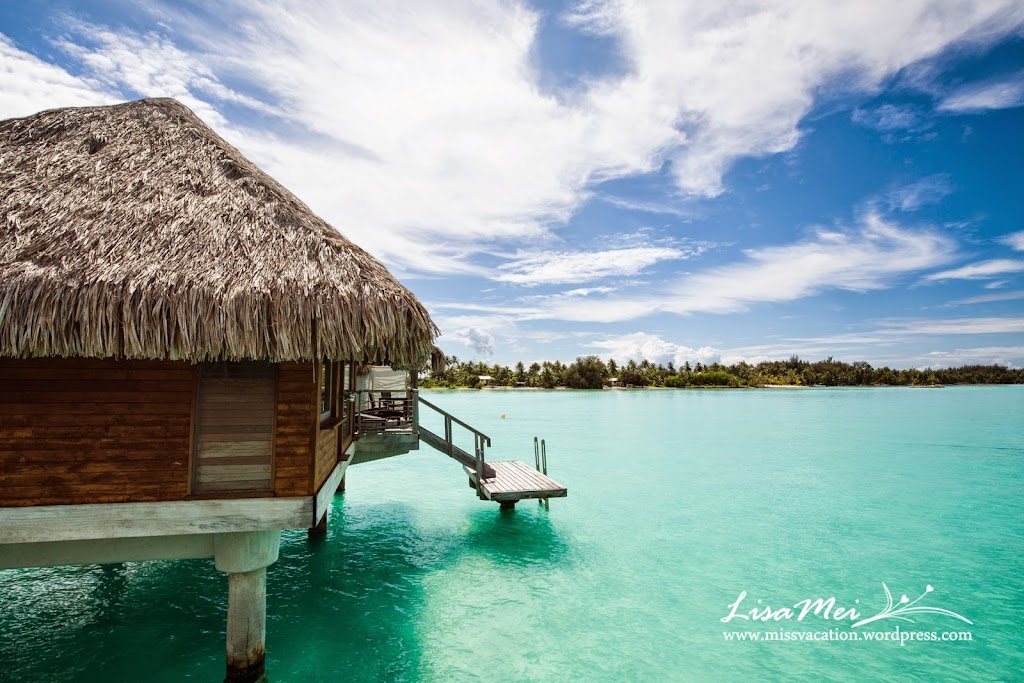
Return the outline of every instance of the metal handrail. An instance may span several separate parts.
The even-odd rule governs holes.
[[[465,428],[485,440],[488,447],[492,445],[490,437],[442,409],[420,396],[417,399],[419,403],[428,406],[446,418],[446,425],[453,422]],[[446,426],[446,438],[450,436],[450,428]],[[449,438],[446,440],[452,440]]]
[[[547,476],[547,464],[546,445],[545,440],[540,439],[538,445],[538,437],[534,437],[535,465],[537,471]],[[549,502],[548,498],[540,498],[537,502],[546,509],[549,509]]]
[[[418,395],[415,400],[417,404],[423,404],[440,414],[444,419],[444,439],[450,457],[454,452],[453,431],[452,427],[453,423],[463,427],[472,433],[474,437],[474,451],[476,478],[476,487],[478,496],[483,497],[483,484],[485,464],[485,448],[491,446],[491,438],[485,434]]]

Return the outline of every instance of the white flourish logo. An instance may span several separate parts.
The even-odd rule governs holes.
[[[921,605],[922,606],[913,606],[934,590],[933,586],[927,585],[924,593],[923,593],[911,602],[907,595],[902,595],[898,603],[894,603],[892,595],[886,584],[882,582],[887,601],[886,607],[880,612],[874,616],[855,622],[850,626],[853,628],[877,621],[891,618],[914,623],[907,615],[912,614],[939,614],[955,618],[973,626],[973,622],[961,615],[946,609]]]

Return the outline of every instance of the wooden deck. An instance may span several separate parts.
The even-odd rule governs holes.
[[[482,480],[481,497],[498,502],[509,501],[513,502],[523,499],[567,497],[567,488],[521,461],[488,461],[488,465],[492,466],[496,475],[492,478],[486,478]],[[472,482],[476,484],[476,474],[474,470],[464,467]]]

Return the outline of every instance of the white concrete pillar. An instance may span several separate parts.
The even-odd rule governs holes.
[[[227,673],[224,683],[257,683],[265,680],[266,583],[266,568],[260,568],[253,571],[229,574],[229,590],[226,637],[227,651]]]
[[[226,639],[226,653],[227,675],[224,683],[260,683],[266,680],[265,665],[266,605],[266,567],[276,561],[279,555],[280,531],[260,531],[217,534],[214,539],[215,562],[217,569],[228,573],[229,587]]]

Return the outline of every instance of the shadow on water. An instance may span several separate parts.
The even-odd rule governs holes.
[[[415,681],[421,679],[424,638],[421,624],[424,614],[445,608],[426,590],[432,578],[482,557],[488,564],[506,567],[555,563],[568,554],[546,515],[523,511],[499,512],[496,506],[453,521],[451,526],[432,527],[415,521],[413,509],[399,504],[344,507],[342,497],[336,498],[326,538],[307,539],[304,531],[289,531],[283,539],[281,557],[268,578],[267,594],[268,628],[273,645],[268,649],[267,670],[280,680],[333,681],[343,677],[349,680]]]
[[[412,681],[421,678],[424,640],[438,634],[425,632],[420,618],[447,594],[430,595],[425,587],[432,579],[474,563],[511,570],[563,563],[571,553],[546,513],[525,500],[516,511],[499,511],[496,506],[484,505],[467,514],[457,512],[441,527],[416,522],[413,510],[400,504],[345,506],[340,495],[333,506],[326,538],[307,538],[305,530],[283,532],[280,560],[268,571],[268,669],[272,680]],[[219,680],[222,675],[227,589],[227,576],[215,570],[212,560],[168,561],[0,571],[0,681]]]
[[[519,503],[517,510],[497,510],[493,503],[474,511],[470,517],[471,526],[462,539],[463,551],[482,555],[505,566],[549,564],[565,567],[565,562],[571,560],[568,543],[553,524],[547,511],[533,509],[538,506],[534,501],[524,500]]]
[[[418,588],[420,578],[425,571],[421,540],[408,510],[399,505],[361,506],[356,512],[343,507],[340,496],[332,510],[326,538],[308,538],[305,531],[284,532],[280,558],[268,576],[268,672],[274,680],[332,681],[337,680],[416,680],[420,653],[412,627],[422,599]]]
[[[340,495],[332,508],[326,538],[307,538],[305,532],[287,532],[283,539],[281,556],[268,580],[268,628],[272,645],[268,651],[268,670],[276,680],[365,680],[412,681],[422,679],[424,650],[437,633],[424,633],[423,616],[438,610],[437,600],[449,598],[450,592],[432,593],[437,578],[453,576],[469,563],[510,568],[561,563],[570,553],[545,514],[526,510],[500,512],[495,505],[449,521],[449,525],[434,527],[414,521],[414,510],[401,504],[345,506]]]
[[[0,573],[0,681],[109,681],[143,679],[148,681],[213,680],[223,672],[223,640],[227,581],[210,560],[175,561],[6,570]]]

